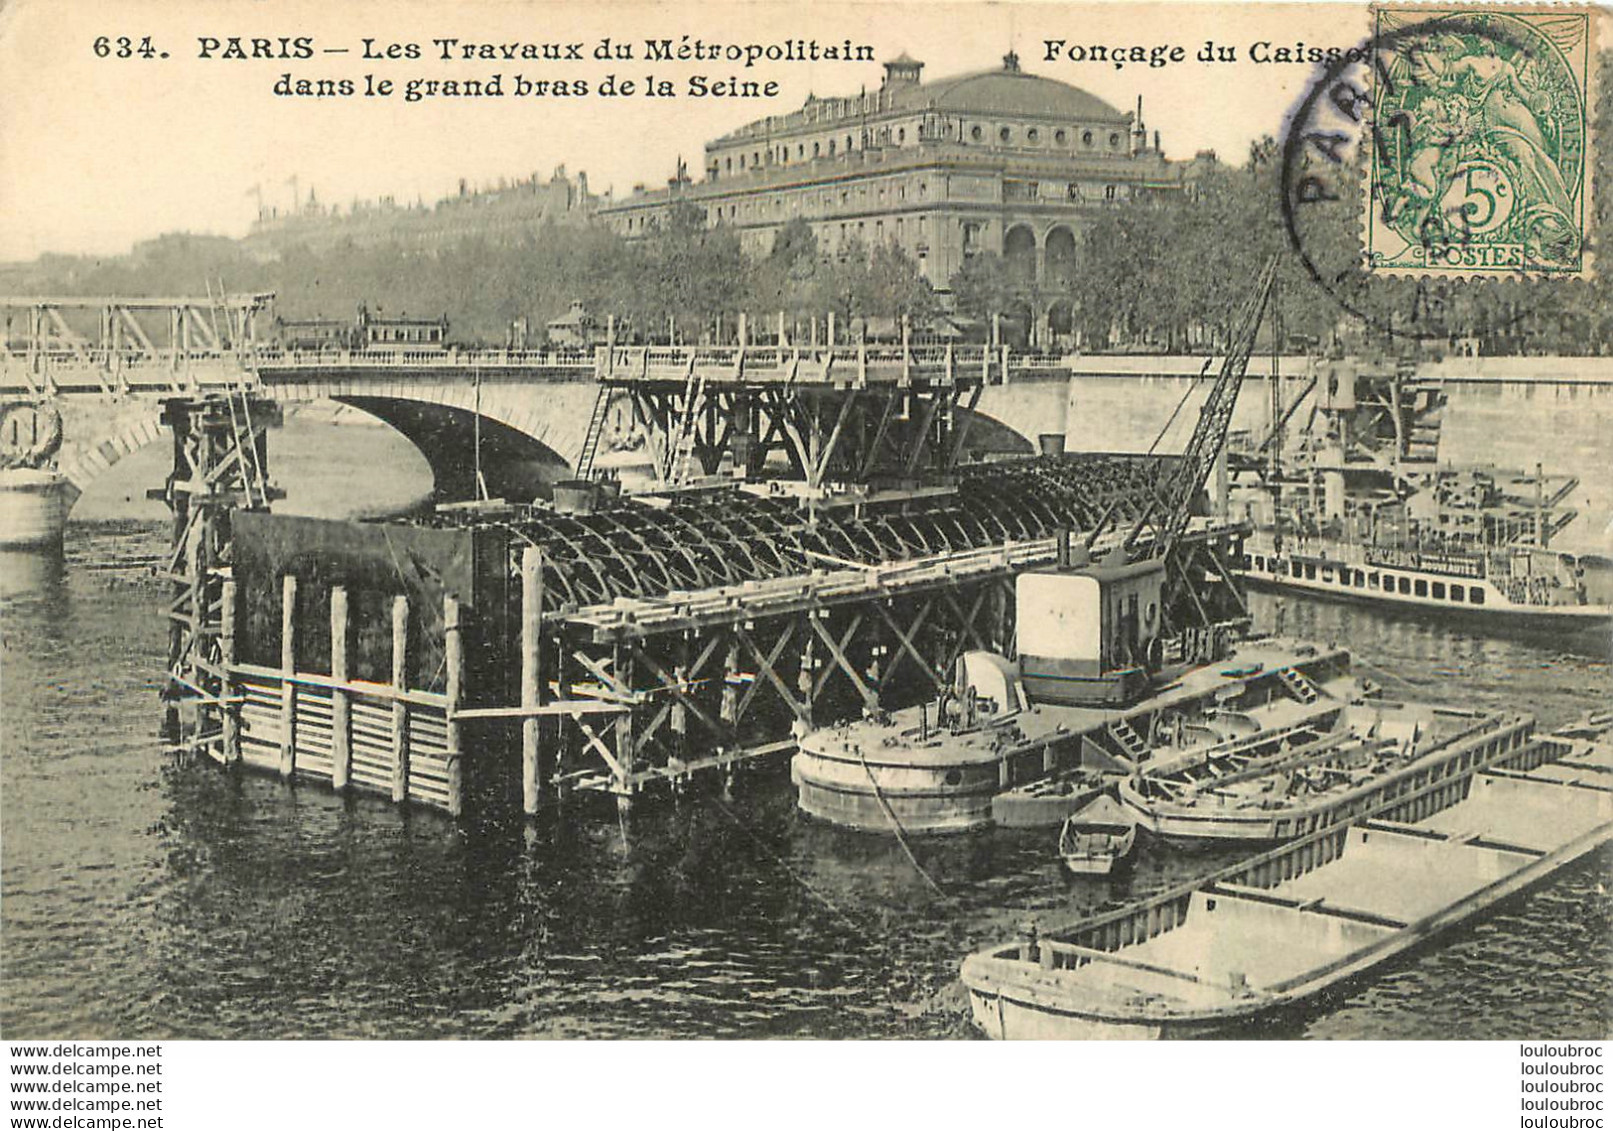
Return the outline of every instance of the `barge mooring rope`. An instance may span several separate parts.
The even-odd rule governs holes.
[[[865,924],[859,922],[821,892],[796,871],[782,856],[772,850],[742,819],[719,800],[712,797],[704,798],[720,811],[766,853],[800,886],[855,931],[862,932],[866,930]]]
[[[946,894],[938,884],[919,862],[908,844],[902,824],[884,795],[860,745],[854,743],[854,748],[867,775],[876,797],[893,827],[898,843],[914,868],[938,897],[945,898]]]

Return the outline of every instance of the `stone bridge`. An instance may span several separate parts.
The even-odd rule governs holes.
[[[576,466],[597,394],[599,357],[576,351],[446,351],[376,355],[255,353],[249,358],[214,351],[125,365],[79,352],[71,357],[17,357],[0,350],[0,392],[6,400],[50,398],[62,411],[67,439],[55,463],[78,494],[133,452],[165,437],[159,418],[162,397],[230,388],[251,388],[287,404],[329,401],[353,406],[384,421],[410,440],[429,462],[439,499],[474,497],[477,449],[488,494],[518,500],[541,495]],[[1205,363],[1195,357],[1017,357],[961,346],[949,362],[981,385],[970,444],[987,450],[1030,450],[1041,433],[1066,434],[1071,450],[1143,450]],[[1606,427],[1613,412],[1613,359],[1452,358],[1437,367],[1452,395],[1453,458],[1474,457],[1464,439],[1469,421],[1493,442],[1496,414],[1533,417],[1563,437],[1573,472],[1605,479]],[[810,370],[820,378],[858,382],[902,362],[898,353],[879,355],[852,347],[835,350],[833,369]],[[1264,388],[1251,386],[1240,400],[1239,423],[1256,424],[1266,411]],[[616,404],[606,434],[624,436],[632,430],[625,405]],[[703,364],[730,366],[734,350],[702,350]],[[1302,371],[1303,358],[1282,363],[1290,375]],[[1179,423],[1190,429],[1191,411]]]
[[[113,364],[114,359],[77,356],[27,359],[0,354],[0,392],[8,400],[51,400],[63,416],[65,440],[54,464],[69,481],[72,500],[132,453],[166,437],[160,419],[162,398],[202,392],[249,389],[288,405],[327,401],[351,406],[380,419],[411,441],[429,463],[438,499],[474,498],[478,465],[489,496],[523,500],[546,494],[555,481],[569,477],[577,465],[599,388],[593,355],[558,351],[403,352],[384,356],[256,353],[250,357],[194,353],[175,363]],[[1037,434],[1062,430],[1067,373],[1052,367],[1015,369],[1004,386],[998,355],[992,355],[996,383],[983,387],[971,427],[971,446],[992,451],[1031,451]],[[614,400],[606,424],[606,437],[625,438],[634,431],[626,403]],[[858,381],[856,349],[835,350],[834,381]],[[984,364],[984,351],[957,361],[973,375]],[[717,364],[729,364],[717,350]]]

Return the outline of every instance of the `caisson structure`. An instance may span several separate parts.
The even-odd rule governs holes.
[[[704,347],[650,351],[601,368],[603,393],[631,397],[658,469],[648,493],[627,497],[588,477],[557,488],[553,502],[452,504],[415,523],[344,523],[270,515],[256,478],[263,460],[250,431],[231,449],[230,406],[205,398],[169,402],[169,420],[182,436],[209,420],[220,443],[185,451],[170,494],[185,512],[175,557],[193,564],[178,583],[172,677],[184,742],[220,760],[377,792],[457,812],[520,800],[527,812],[570,790],[604,791],[621,799],[794,746],[795,735],[820,722],[925,699],[947,684],[958,656],[971,647],[1011,650],[1015,575],[1056,558],[1060,539],[1079,538],[1093,551],[1168,549],[1160,613],[1176,649],[1204,649],[1246,612],[1228,576],[1243,528],[1187,519],[1186,511],[1224,434],[1225,414],[1207,411],[1205,434],[1183,457],[1080,455],[964,463],[959,401],[1004,374],[930,354],[811,365],[780,357],[749,369],[737,352]],[[1214,402],[1236,392],[1223,375]]]

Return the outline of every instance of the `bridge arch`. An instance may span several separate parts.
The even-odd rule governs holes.
[[[285,404],[324,399],[349,405],[382,420],[408,439],[426,459],[434,478],[434,495],[440,500],[476,498],[477,435],[480,431],[480,465],[489,495],[520,502],[548,495],[551,484],[572,475],[580,456],[599,386],[592,380],[521,381],[492,377],[477,382],[471,373],[458,373],[442,381],[391,380],[385,372],[310,384],[269,384],[266,391]]]
[[[471,410],[409,399],[361,396],[344,396],[331,399],[376,417],[406,438],[422,454],[432,472],[434,497],[440,501],[464,500],[479,497],[476,475],[479,469],[489,497],[522,502],[549,495],[553,482],[571,477],[572,466],[550,447],[507,424],[483,415],[478,428],[477,414]]]
[[[69,444],[57,461],[57,469],[68,481],[67,507],[69,511],[89,487],[124,459],[166,436],[160,409],[153,409],[132,420],[125,420],[93,442],[86,444]]]

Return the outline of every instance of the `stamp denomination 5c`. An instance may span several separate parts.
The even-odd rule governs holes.
[[[1592,12],[1569,8],[1435,8],[1386,6],[1376,10],[1372,101],[1373,139],[1364,231],[1368,271],[1390,275],[1485,277],[1577,277],[1589,273],[1591,110]]]

